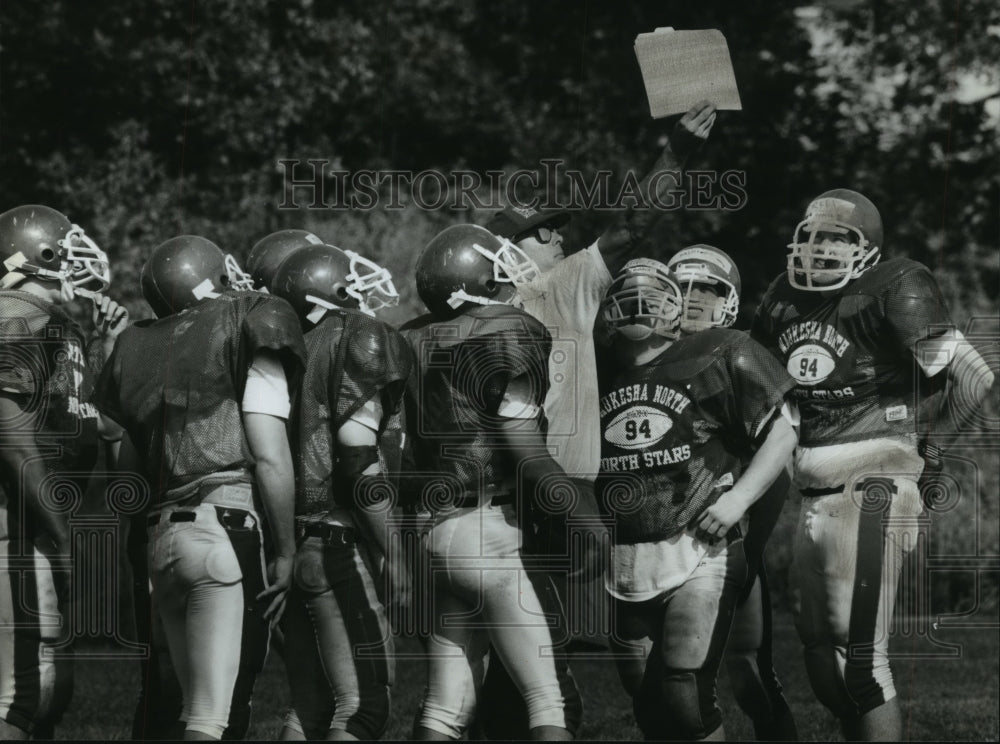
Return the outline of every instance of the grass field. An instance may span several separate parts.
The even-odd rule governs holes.
[[[945,647],[933,645],[927,637],[897,632],[892,641],[893,665],[903,710],[905,738],[921,741],[1000,740],[1000,634],[992,617],[993,627],[939,629],[931,633],[939,643],[957,644],[957,656],[929,656],[946,652]],[[127,739],[139,674],[136,662],[83,660],[77,664],[74,702],[56,733],[60,739]],[[574,662],[574,671],[584,697],[585,715],[581,739],[633,740],[642,738],[633,721],[630,701],[621,689],[613,665],[607,661]],[[790,615],[779,610],[775,618],[775,662],[804,742],[840,739],[839,730],[832,717],[815,700],[810,691]],[[288,696],[281,662],[273,653],[257,686],[251,739],[270,739],[277,735]],[[405,660],[398,662],[392,716],[386,739],[406,739],[424,680],[424,666],[420,661]],[[737,709],[724,678],[719,689],[727,733],[732,740],[753,740],[751,724]],[[416,649],[403,642],[400,651]]]

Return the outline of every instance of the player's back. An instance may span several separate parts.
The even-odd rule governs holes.
[[[183,311],[156,320],[139,322],[122,334],[101,378],[98,397],[110,416],[124,426],[138,451],[146,457],[147,473],[157,494],[213,472],[241,471],[247,474],[253,462],[244,430],[240,403],[250,363],[257,352],[270,351],[279,355],[288,370],[298,370],[293,360],[305,358],[298,318],[284,300],[256,292],[229,292]]]
[[[336,496],[335,474],[337,459],[336,433],[347,420],[357,415],[373,399],[381,415],[379,420],[368,422],[381,436],[400,407],[405,384],[412,370],[412,354],[404,337],[389,325],[354,310],[330,310],[320,323],[304,334],[308,362],[303,380],[297,427],[297,468],[299,484],[296,512],[300,514],[326,509]]]
[[[541,406],[548,384],[547,367],[551,340],[544,326],[525,312],[505,305],[477,306],[450,320],[427,323],[404,332],[415,354],[416,370],[409,392],[408,424],[418,467],[451,476],[453,486],[474,491],[482,484],[510,484],[514,474],[502,446],[500,410],[508,384],[516,378],[528,379],[536,405]]]

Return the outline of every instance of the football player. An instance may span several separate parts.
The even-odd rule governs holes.
[[[152,591],[152,614],[162,625],[183,696],[184,739],[219,739],[228,725],[231,706],[248,709],[254,675],[262,668],[268,640],[268,623],[278,621],[290,581],[294,546],[292,514],[294,480],[286,423],[304,360],[302,336],[296,316],[286,301],[254,292],[229,290],[249,287],[249,278],[213,243],[199,236],[183,235],[155,247],[141,272],[142,291],[158,319],[137,323],[121,336],[98,384],[98,400],[103,412],[125,429],[118,465],[146,474],[154,501],[145,518],[148,542],[147,562]],[[260,507],[265,513],[275,554],[265,574]]]
[[[0,739],[51,738],[53,727],[68,704],[72,693],[72,672],[67,641],[70,557],[68,514],[55,492],[84,494],[86,475],[96,464],[102,422],[90,398],[94,382],[82,331],[65,307],[78,295],[93,299],[95,327],[102,345],[110,345],[127,324],[127,311],[101,293],[110,285],[108,258],[79,226],[71,224],[65,215],[45,205],[22,205],[0,214]]]
[[[604,546],[592,484],[599,468],[600,438],[598,427],[597,380],[593,331],[601,300],[614,272],[638,253],[664,210],[654,208],[623,210],[599,238],[585,249],[567,255],[561,230],[570,218],[565,211],[509,207],[495,214],[484,226],[493,233],[514,243],[534,265],[511,275],[518,288],[519,306],[546,326],[553,339],[549,373],[550,387],[543,407],[548,424],[546,440],[553,459],[570,475],[565,488],[574,494],[578,537],[589,544],[574,564],[549,573],[552,585],[547,591],[557,591],[567,616],[571,639],[561,650],[606,650],[609,608],[603,586]],[[708,138],[716,117],[714,105],[702,100],[679,119],[658,159],[638,187],[654,204],[664,204],[670,185],[675,185],[689,157]],[[479,723],[490,738],[523,738],[527,731],[524,705],[501,664],[489,665]],[[556,555],[568,545],[566,535],[548,535],[540,532],[530,535],[531,551]],[[594,527],[584,528],[586,520],[593,521]]]
[[[771,606],[763,562],[764,547],[780,515],[790,484],[788,473],[783,470],[770,488],[748,509],[749,527],[743,543],[748,565],[747,579],[740,596],[726,652],[725,661],[738,705],[752,720],[756,738],[761,741],[774,740],[799,741],[793,717],[773,667],[772,650]],[[741,283],[738,267],[728,254],[713,246],[700,244],[681,249],[666,264],[674,274],[682,294],[681,335],[687,336],[712,328],[726,328],[735,325],[739,310]]]
[[[293,583],[283,621],[284,653],[295,714],[287,717],[281,739],[375,740],[382,736],[388,723],[390,692],[393,675],[392,637],[379,593],[380,564],[386,559],[391,591],[404,592],[408,581],[395,555],[388,556],[390,501],[382,474],[384,461],[393,457],[379,457],[382,433],[398,425],[403,393],[413,363],[409,346],[398,332],[374,318],[374,307],[390,306],[399,298],[386,270],[353,260],[353,254],[322,243],[301,248],[281,262],[271,281],[271,293],[288,301],[296,311],[305,332],[307,365],[297,412],[296,461],[297,483],[295,514],[298,539]]]
[[[682,301],[680,288],[666,266],[655,260],[638,259],[628,262],[609,287],[601,310],[612,337],[615,366],[601,380],[602,470],[597,482],[601,506],[613,520],[611,569],[607,578],[617,622],[612,642],[626,689],[632,694],[637,721],[647,738],[724,739],[721,716],[716,703],[716,678],[747,569],[739,521],[779,476],[796,443],[792,412],[783,399],[793,383],[772,355],[744,334],[727,328],[711,328],[681,337]]]
[[[923,467],[916,430],[917,406],[936,407],[942,396],[918,397],[928,381],[947,379],[950,401],[960,401],[974,409],[984,398],[994,378],[983,360],[960,333],[948,330],[950,319],[934,276],[925,266],[905,258],[881,261],[883,230],[879,211],[867,197],[849,189],[834,189],[811,201],[789,244],[787,271],[771,284],[755,315],[753,335],[784,362],[793,379],[802,420],[800,441],[794,457],[794,480],[803,497],[790,577],[797,630],[804,645],[809,678],[818,699],[839,718],[847,739],[898,740],[903,730],[888,658],[888,639],[898,578],[905,554],[916,544],[921,503],[917,481]],[[960,416],[938,423],[930,445],[937,446],[953,433]]]
[[[564,696],[552,651],[554,641],[537,582],[544,578],[525,568],[521,557],[522,523],[529,509],[551,512],[560,480],[566,476],[545,449],[542,405],[548,382],[549,335],[543,326],[527,314],[510,306],[517,294],[512,277],[533,265],[520,249],[473,224],[448,227],[426,245],[416,264],[417,290],[434,321],[408,332],[416,354],[417,372],[408,418],[416,462],[431,474],[422,492],[422,506],[433,514],[427,531],[425,560],[434,568],[433,629],[428,644],[430,663],[428,684],[416,732],[417,738],[442,740],[462,738],[474,712],[486,650],[491,642],[527,703],[529,732],[532,739],[569,739]]]

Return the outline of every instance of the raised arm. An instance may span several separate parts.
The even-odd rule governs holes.
[[[716,107],[707,101],[701,101],[690,109],[676,124],[663,150],[652,167],[640,183],[640,192],[651,205],[647,208],[630,208],[621,213],[599,238],[598,247],[610,271],[613,275],[630,259],[636,257],[641,245],[653,226],[667,211],[656,206],[667,203],[669,192],[680,187],[682,172],[689,158],[709,136],[716,117]]]

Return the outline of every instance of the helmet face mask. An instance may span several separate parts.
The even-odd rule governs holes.
[[[254,290],[254,283],[252,278],[249,274],[242,270],[234,257],[230,254],[225,254],[224,263],[228,280],[228,288],[241,291]]]
[[[364,257],[350,250],[342,251],[350,259],[350,269],[344,278],[347,282],[346,290],[349,296],[357,300],[361,311],[372,317],[380,310],[399,305],[399,295],[393,283],[391,274],[387,269]]]
[[[681,250],[671,258],[667,265],[681,289],[684,309],[681,321],[681,332],[689,334],[715,327],[729,327],[735,324],[738,315],[741,281],[738,270],[729,255],[714,246],[699,244]]]
[[[628,262],[609,287],[601,306],[602,317],[611,332],[632,341],[642,341],[655,335],[672,340],[679,338],[682,309],[681,291],[667,267],[660,262],[647,259],[636,259]]]
[[[840,289],[859,277],[879,261],[882,232],[881,218],[876,208],[865,196],[852,191],[840,189],[826,193],[813,201],[807,209],[805,217],[796,227],[792,241],[788,246],[787,272],[789,282],[794,288],[809,291],[823,291]]]
[[[110,287],[110,273],[108,257],[84,231],[80,226],[74,224],[71,229],[59,243],[64,248],[66,279],[77,289],[84,289],[94,293],[103,292]]]
[[[511,283],[517,286],[527,283],[537,278],[541,274],[538,265],[527,253],[512,242],[504,238],[495,236],[502,246],[496,252],[490,251],[478,243],[474,243],[472,247],[478,252],[492,262],[494,269],[494,281],[502,283]]]

